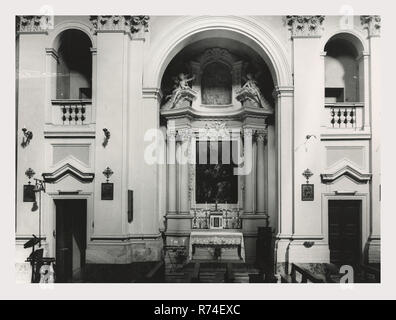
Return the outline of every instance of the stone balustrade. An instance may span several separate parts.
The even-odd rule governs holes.
[[[92,104],[91,100],[71,99],[57,99],[52,101],[52,123],[56,125],[85,125],[91,123],[92,115]]]
[[[364,103],[325,103],[325,111],[328,116],[326,116],[326,120],[325,126],[329,128],[351,129],[358,128],[363,126],[363,121]]]

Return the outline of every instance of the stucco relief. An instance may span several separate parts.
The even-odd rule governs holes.
[[[380,36],[381,22],[381,17],[377,15],[363,15],[360,17],[361,23],[368,31],[369,35],[370,36]]]
[[[90,16],[90,19],[96,31],[100,31],[107,30],[105,31],[114,30],[119,30],[132,33],[136,33],[143,29],[144,31],[148,31],[148,26],[149,16],[135,16],[113,15],[100,15],[96,16]]]
[[[308,16],[290,15],[286,17],[286,24],[290,27],[293,37],[304,36],[302,37],[317,36],[321,36],[322,32],[322,24],[324,20],[324,16],[320,15]]]
[[[46,32],[50,26],[50,16],[40,15],[35,16],[31,15],[32,16],[17,16],[16,19],[16,23],[17,31],[22,32]]]

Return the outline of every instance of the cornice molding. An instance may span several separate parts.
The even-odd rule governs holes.
[[[332,183],[339,178],[343,176],[347,176],[356,182],[362,184],[366,183],[371,180],[371,174],[367,173],[362,173],[348,165],[346,165],[337,171],[333,173],[329,173],[321,174],[321,179],[323,183],[330,184]]]
[[[86,173],[79,170],[70,164],[68,163],[52,172],[48,173],[43,173],[42,175],[44,179],[45,182],[50,183],[54,183],[58,181],[62,178],[67,175],[71,175],[72,176],[78,180],[84,183],[88,183],[93,181],[95,174],[93,173]]]
[[[290,27],[291,33],[293,38],[304,37],[321,37],[323,29],[322,24],[324,20],[324,16],[322,15],[302,16],[294,15],[286,16],[286,24]]]

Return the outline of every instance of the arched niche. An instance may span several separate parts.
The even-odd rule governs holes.
[[[179,103],[179,107],[192,107],[196,109],[203,107],[225,107],[240,108],[242,103],[238,99],[237,94],[246,83],[248,79],[248,74],[252,75],[266,107],[273,108],[274,104],[274,99],[272,94],[274,90],[274,83],[270,69],[260,55],[248,46],[235,39],[215,38],[200,40],[193,43],[182,49],[172,60],[167,67],[161,81],[161,89],[163,96],[162,106],[169,104],[173,91],[179,86],[181,74],[186,80],[187,89],[186,95],[190,103]],[[165,106],[165,109],[174,109],[170,106]]]
[[[56,88],[55,99],[92,99],[92,52],[91,54],[92,42],[86,33],[77,29],[67,29],[58,34],[54,42],[54,49],[57,55],[57,59],[55,84]]]
[[[325,60],[325,94],[326,102],[335,103],[364,102],[364,60],[362,59],[364,50],[362,43],[357,37],[349,33],[339,33],[332,36],[327,42],[324,49],[326,53]]]

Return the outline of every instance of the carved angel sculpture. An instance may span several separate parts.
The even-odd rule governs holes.
[[[190,88],[191,87],[187,84],[191,81],[195,79],[195,76],[188,78],[188,75],[184,73],[180,73],[177,77],[173,77],[174,83],[172,93],[166,97],[167,102],[164,106],[164,109],[169,109],[176,108],[178,104],[178,106],[183,108],[184,105],[180,105],[179,100],[183,104],[183,101],[190,103],[196,96],[196,92]]]
[[[268,104],[261,92],[260,87],[259,89],[258,83],[255,79],[258,77],[259,73],[255,74],[257,75],[255,76],[251,73],[247,73],[245,78],[244,76],[243,78],[245,81],[244,86],[243,84],[242,89],[244,89],[250,92],[250,93],[254,98],[254,99],[261,108],[267,108]]]

